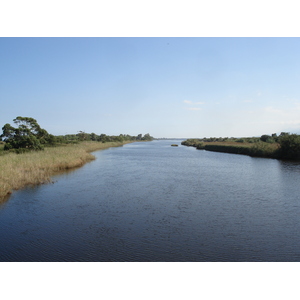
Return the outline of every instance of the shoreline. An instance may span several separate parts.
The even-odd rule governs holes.
[[[191,142],[187,140],[181,143],[181,144],[188,147],[194,147],[199,150],[203,150],[215,152],[220,152],[224,153],[235,154],[246,155],[252,157],[269,158],[276,159],[280,159],[278,154],[279,144],[275,143],[273,144],[269,144],[261,142],[255,143],[249,143],[227,142]]]
[[[82,142],[78,144],[58,146],[59,147],[48,147],[44,150],[20,154],[10,153],[0,156],[0,163],[1,167],[0,174],[0,203],[6,201],[15,190],[19,190],[28,186],[33,186],[41,184],[51,183],[51,177],[59,173],[69,170],[78,168],[95,159],[95,156],[90,153],[95,151],[107,149],[113,147],[118,147],[132,142],[131,141],[119,142],[109,142],[105,143],[89,141],[90,142]]]

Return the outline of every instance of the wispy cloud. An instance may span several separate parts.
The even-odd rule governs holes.
[[[205,103],[206,102],[195,102],[188,100],[184,100],[183,103],[191,105],[201,105]]]
[[[276,107],[272,106],[264,107],[263,110],[263,117],[266,123],[278,124],[277,125],[277,127],[281,130],[299,130],[300,120],[299,121],[300,106],[298,102],[293,102],[292,105],[285,107]]]
[[[183,103],[190,104],[192,104],[192,101],[188,100],[184,100]]]
[[[278,109],[271,106],[266,107],[264,108],[265,112],[273,114],[288,115],[290,112],[287,111],[282,109]]]
[[[202,110],[201,106],[200,108],[199,105],[203,105],[205,103],[203,102],[196,102],[188,100],[184,100],[183,103],[187,104],[189,106],[185,107],[186,110],[193,111],[198,111]]]
[[[198,111],[202,109],[198,107],[193,107],[191,108],[187,108],[187,110],[196,111]]]

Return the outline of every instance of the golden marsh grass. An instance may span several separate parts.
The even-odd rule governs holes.
[[[21,154],[10,153],[0,156],[0,202],[8,194],[15,190],[17,190],[29,185],[34,185],[51,182],[51,176],[58,172],[79,167],[96,158],[89,152],[123,145],[125,143],[117,142],[102,143],[98,142],[83,142],[78,144],[47,148],[44,151],[32,152]]]

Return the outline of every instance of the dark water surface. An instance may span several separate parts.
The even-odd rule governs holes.
[[[96,160],[73,172],[54,177],[55,183],[15,192],[8,201],[0,206],[0,261],[215,261],[300,261],[300,199],[299,194],[300,164],[289,162],[230,154],[202,151],[180,145],[180,141],[168,140],[128,144],[122,147],[95,152]],[[180,147],[170,147],[174,143],[178,143]]]

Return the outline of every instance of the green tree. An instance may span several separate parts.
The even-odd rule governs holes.
[[[39,150],[43,150],[43,145],[53,141],[53,136],[48,134],[48,132],[44,129],[42,129],[35,119],[28,117],[23,117],[19,116],[13,120],[16,125],[19,125],[16,128],[7,123],[2,127],[3,133],[1,137],[5,142],[4,150],[17,149]]]
[[[97,135],[95,133],[91,133],[90,135],[90,139],[93,141],[96,141],[97,139]]]
[[[99,134],[101,135],[97,137],[97,141],[99,141],[103,143],[110,142],[110,137],[105,134]]]
[[[153,140],[153,136],[152,138],[148,132],[147,135],[146,133],[142,139],[143,140],[149,141]]]
[[[280,150],[280,154],[282,158],[287,159],[300,159],[300,135],[294,134],[288,135],[290,134],[284,134],[279,137]]]
[[[83,131],[79,131],[79,133],[77,134],[79,141],[85,141],[89,140],[89,134],[88,134]]]
[[[262,135],[260,138],[261,141],[266,142],[268,142],[266,141],[272,137],[269,135]]]

